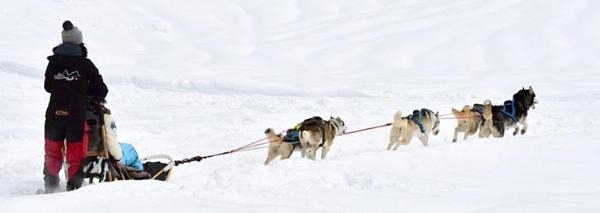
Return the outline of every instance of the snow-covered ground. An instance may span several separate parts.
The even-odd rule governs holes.
[[[600,2],[589,0],[435,0],[375,1],[349,0],[173,1],[161,0],[49,1],[2,1],[0,12],[0,107],[0,206],[2,212],[113,212],[132,211],[157,212],[402,212],[600,212],[600,124],[596,112],[600,105]],[[431,145],[425,148],[416,140],[397,151],[386,151],[389,129],[383,128],[337,138],[326,160],[309,161],[294,153],[291,159],[263,166],[266,150],[242,152],[175,167],[171,181],[126,181],[88,185],[77,191],[35,196],[35,190],[43,187],[43,121],[48,95],[43,89],[43,74],[51,48],[60,42],[61,23],[68,18],[81,29],[93,60],[109,86],[108,104],[117,120],[120,140],[133,144],[142,155],[165,153],[177,159],[223,152],[262,138],[267,126],[279,132],[313,115],[343,117],[350,131],[390,122],[395,111],[409,112],[416,108],[430,108],[444,114],[455,108],[489,99],[497,104],[510,98],[519,88],[533,86],[540,102],[528,117],[529,131],[524,135],[482,140],[472,137],[468,140],[451,143],[455,120],[443,120],[440,135],[431,138]]]

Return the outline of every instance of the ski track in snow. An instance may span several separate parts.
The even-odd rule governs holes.
[[[0,36],[0,79],[0,104],[3,108],[0,123],[0,204],[8,212],[62,212],[67,205],[74,209],[87,208],[91,203],[103,206],[89,210],[95,212],[132,210],[190,212],[206,211],[235,212],[592,212],[600,210],[600,174],[596,169],[600,162],[599,125],[595,111],[600,105],[599,23],[597,1],[491,1],[471,0],[449,1],[261,1],[250,3],[245,1],[172,3],[160,0],[127,2],[118,8],[111,2],[32,1],[10,2],[8,9],[0,9],[0,23],[6,28]],[[326,160],[303,160],[297,152],[287,161],[276,160],[269,166],[262,165],[267,150],[236,153],[176,167],[170,182],[128,181],[89,185],[76,191],[46,195],[32,195],[42,184],[43,146],[43,120],[48,97],[43,88],[43,74],[49,49],[58,42],[62,17],[71,19],[81,28],[92,59],[100,69],[110,90],[107,100],[117,122],[120,140],[133,144],[141,155],[165,153],[177,159],[223,152],[262,138],[267,126],[282,131],[311,116],[341,116],[351,131],[390,122],[395,111],[409,112],[417,108],[430,108],[444,114],[455,108],[489,99],[496,105],[508,100],[521,87],[533,86],[540,102],[528,117],[529,130],[525,135],[512,136],[509,129],[505,138],[478,139],[472,135],[467,141],[451,142],[455,120],[442,120],[440,135],[431,137],[430,147],[423,147],[417,139],[396,151],[386,151],[389,127],[336,138]]]

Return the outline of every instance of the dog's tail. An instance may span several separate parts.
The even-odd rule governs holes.
[[[264,132],[265,134],[274,133],[274,130],[271,128],[267,128]]]
[[[451,109],[451,110],[453,114],[460,112],[460,111],[454,108]]]
[[[393,119],[392,126],[396,128],[400,128],[404,126],[405,126],[405,122],[403,117],[401,111],[397,111],[394,115]]]
[[[492,104],[490,100],[486,100],[484,101],[484,105],[483,118],[486,120],[491,120],[493,116],[492,111]]]

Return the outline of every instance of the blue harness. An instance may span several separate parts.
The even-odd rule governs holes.
[[[291,130],[293,131],[289,131],[283,138],[283,141],[289,143],[295,144],[299,143],[299,131],[297,130]]]
[[[518,123],[518,119],[515,114],[516,113],[515,102],[514,100],[508,100],[506,101],[505,101],[502,110],[501,108],[501,112],[512,119],[514,123]]]
[[[412,121],[419,126],[421,133],[425,133],[425,129],[423,124],[422,122],[423,118],[423,114],[422,110],[414,110],[416,111],[412,114],[407,116],[406,118]],[[416,119],[415,116],[418,116]],[[418,115],[416,112],[418,111]]]

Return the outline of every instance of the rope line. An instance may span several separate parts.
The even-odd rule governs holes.
[[[439,118],[440,119],[470,119],[478,117],[476,116],[458,116],[460,117],[455,117]]]
[[[439,118],[444,117],[451,115],[453,115],[453,113],[449,113],[445,114],[442,114],[437,117],[441,117]]]
[[[218,156],[235,153],[238,152],[255,150],[267,148],[270,146],[263,146],[271,142],[268,141],[262,142],[268,138],[266,137],[264,138],[260,139],[231,150],[220,153],[204,156],[196,156],[189,158],[185,158],[181,160],[174,160],[176,166],[187,163],[195,162],[199,162],[205,159]],[[342,135],[346,135],[360,132],[374,129],[389,126],[392,124],[390,122],[385,124],[366,128],[352,131],[343,133]],[[278,134],[284,133],[283,131]]]
[[[263,146],[269,143],[270,141],[262,142],[268,138],[266,137],[252,142],[231,150],[220,153],[204,156],[196,156],[189,158],[185,158],[181,160],[175,160],[175,166],[183,164],[197,161],[198,162],[204,159],[223,155],[230,154],[238,152],[255,150],[267,148],[270,146]],[[386,123],[381,125],[360,129],[343,133],[340,136],[352,134],[379,128],[390,126],[393,124],[391,123]],[[450,114],[445,114],[441,115],[439,119],[466,119],[475,118],[475,116],[450,117],[446,118],[442,118],[442,116],[452,115],[452,113],[448,113]],[[278,134],[284,133],[283,131]]]
[[[218,156],[222,155],[231,154],[237,152],[247,151],[261,149],[267,148],[269,146],[265,146],[261,147],[263,145],[270,143],[269,141],[263,142],[261,142],[267,139],[267,137],[264,138],[260,139],[234,149],[220,153],[204,156],[196,156],[189,158],[185,158],[181,160],[175,160],[175,166],[176,166],[187,163],[194,162],[198,162],[203,160],[204,159]],[[278,134],[280,134],[286,131],[283,131]]]
[[[369,130],[373,129],[380,128],[392,125],[392,123],[387,123],[385,124],[372,127],[370,127],[362,129],[352,131],[348,132],[346,132],[340,135],[347,135],[360,132]]]

